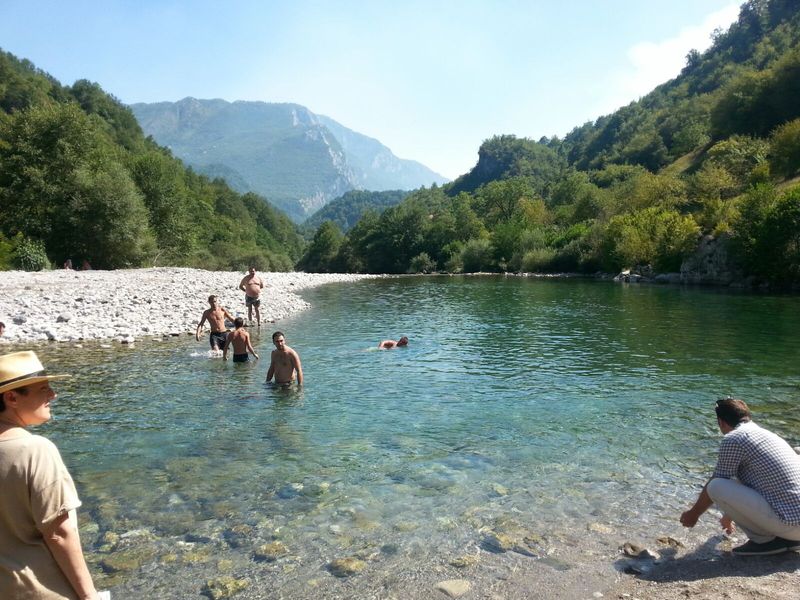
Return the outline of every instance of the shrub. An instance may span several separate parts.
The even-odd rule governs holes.
[[[466,242],[462,250],[461,255],[462,268],[464,272],[475,272],[487,270],[491,267],[492,259],[492,246],[488,239],[473,239]]]
[[[436,262],[425,252],[423,252],[411,259],[408,273],[429,273],[436,270]]]
[[[770,164],[772,171],[787,178],[792,177],[800,172],[800,119],[795,119],[777,128],[771,138],[770,153]]]
[[[39,240],[35,240],[23,237],[16,242],[16,247],[14,251],[14,262],[16,267],[26,271],[40,271],[49,268],[50,262],[46,253],[44,243]]]
[[[13,257],[14,247],[13,243],[0,233],[0,270],[8,270],[12,268],[13,264]]]
[[[522,259],[521,270],[524,272],[545,272],[551,270],[551,264],[556,255],[556,250],[552,248],[536,248],[525,253]]]

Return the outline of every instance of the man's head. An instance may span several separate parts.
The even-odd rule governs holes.
[[[256,272],[256,267],[252,265],[251,264],[248,271],[250,275],[254,275]]]
[[[727,424],[730,428],[734,428],[741,423],[750,421],[751,415],[750,409],[744,401],[729,397],[718,399],[715,405],[715,410],[718,421]]]
[[[244,326],[244,319],[241,317],[236,317],[234,321],[234,325],[236,329],[238,329]]]
[[[2,322],[0,322],[0,335],[1,337],[4,333],[5,328],[5,324]]]
[[[23,351],[0,356],[0,413],[12,412],[14,421],[23,426],[40,424],[50,419],[49,403],[55,397],[55,393],[50,386],[49,381],[53,379],[69,377],[69,375],[47,375],[45,370],[35,353],[30,351]]]
[[[212,307],[217,303],[217,299],[218,300],[216,295],[211,295],[208,297],[208,301],[209,303]]]
[[[285,349],[285,337],[283,333],[279,331],[277,331],[272,334],[272,340],[276,348],[281,351]]]
[[[408,337],[404,336],[397,341],[397,346],[404,346],[408,345],[409,341]]]

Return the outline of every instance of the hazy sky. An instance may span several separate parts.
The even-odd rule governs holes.
[[[382,142],[401,158],[415,159],[451,179],[474,167],[480,142],[496,134],[514,134],[521,137],[562,136],[574,127],[626,104],[679,73],[689,49],[704,50],[715,27],[727,28],[737,17],[740,1],[722,0],[426,0],[229,0],[180,1],[176,0],[0,0],[0,48],[31,61],[67,85],[82,77],[96,82],[125,103],[174,101],[187,97],[298,103]]]

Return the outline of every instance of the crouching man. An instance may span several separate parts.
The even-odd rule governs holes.
[[[680,522],[687,527],[693,527],[704,512],[714,503],[723,512],[722,527],[730,534],[734,529],[734,523],[740,527],[749,538],[748,542],[733,549],[734,554],[745,556],[777,554],[792,550],[800,550],[800,457],[784,439],[752,422],[750,410],[744,401],[731,398],[717,400],[715,408],[719,428],[724,435],[721,443],[716,467],[711,479],[704,487],[694,505],[680,516]]]

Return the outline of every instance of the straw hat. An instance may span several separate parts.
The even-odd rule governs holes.
[[[35,353],[31,351],[24,351],[0,356],[0,393],[33,384],[54,379],[71,377],[69,375],[47,375],[43,366]]]

